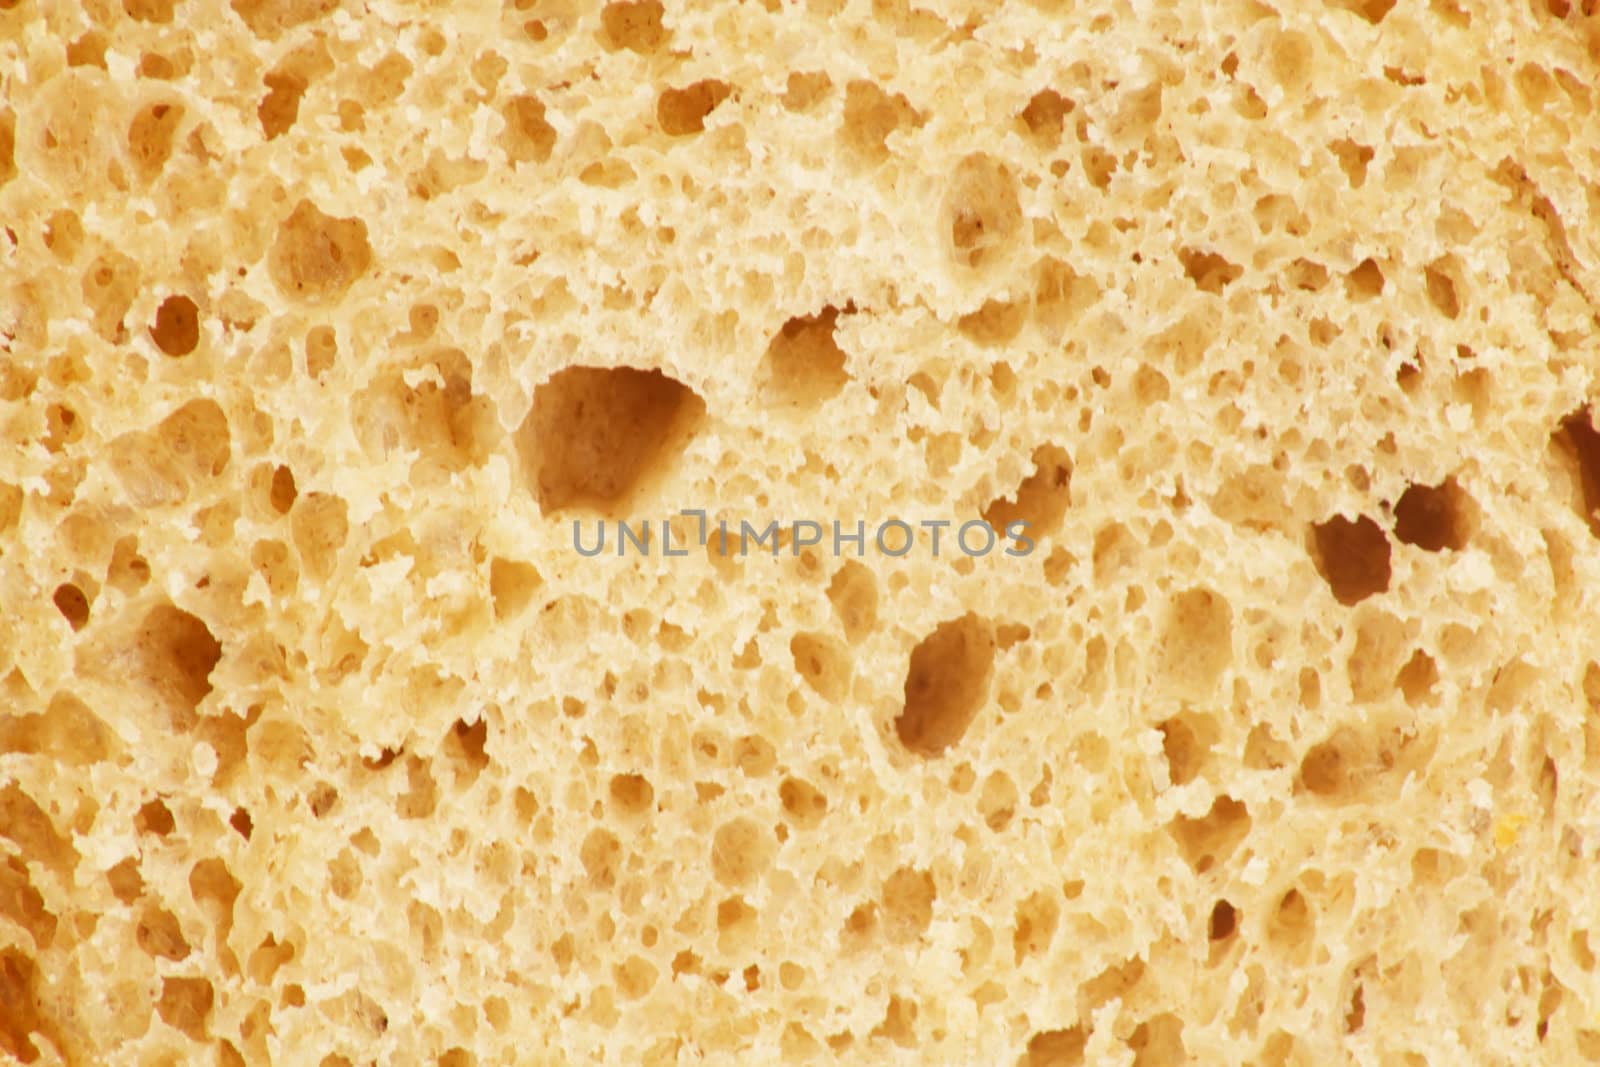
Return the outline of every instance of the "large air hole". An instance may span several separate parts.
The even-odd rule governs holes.
[[[1015,523],[1026,523],[1025,533],[1032,540],[1053,533],[1059,526],[1070,500],[1070,483],[1073,467],[1071,458],[1064,449],[1052,444],[1043,444],[1032,453],[1033,472],[1021,482],[1013,496],[995,499],[981,515],[992,528],[1004,533]]]
[[[1298,889],[1290,889],[1283,895],[1267,924],[1266,932],[1269,943],[1287,952],[1294,953],[1309,946],[1315,937],[1316,929],[1316,918],[1304,896]]]
[[[1365,182],[1370,161],[1374,158],[1375,152],[1373,148],[1347,139],[1330,142],[1330,151],[1334,154],[1346,176],[1351,188],[1360,188]]]
[[[921,118],[903,94],[890,94],[875,82],[865,79],[853,79],[846,84],[841,125],[839,136],[848,154],[869,165],[884,162],[889,157],[888,138],[900,128],[918,123]]]
[[[271,477],[268,495],[269,504],[278,515],[287,514],[292,507],[298,495],[298,491],[292,469],[285,465],[279,465],[274,468]]]
[[[568,507],[588,507],[603,511],[625,508],[631,499],[661,477],[692,436],[704,415],[704,403],[693,390],[655,369],[572,367],[559,372],[536,389],[532,410],[515,437],[528,481],[544,514]]]
[[[287,31],[303,24],[323,18],[338,6],[337,0],[230,0],[230,6],[255,36],[268,41],[275,41]]]
[[[52,598],[55,605],[74,631],[81,630],[88,620],[90,613],[90,605],[87,597],[78,585],[71,583],[63,583],[56,588]]]
[[[52,1019],[41,1011],[41,1006],[48,1003],[49,984],[32,957],[16,946],[0,950],[0,1050],[24,1064],[34,1063],[42,1054],[42,1048],[52,1044],[58,1050],[66,1047]]]
[[[1421,649],[1415,651],[1411,657],[1398,671],[1394,682],[1408,704],[1416,705],[1429,700],[1440,679],[1440,675],[1435,660]]]
[[[151,834],[163,838],[171,834],[176,829],[176,823],[170,809],[163,800],[158,797],[146,803],[136,812],[134,820],[135,829],[142,834]]]
[[[1374,777],[1378,769],[1373,758],[1372,746],[1351,727],[1338,727],[1327,739],[1312,746],[1300,762],[1299,784],[1313,795],[1336,802],[1346,802],[1357,799]]]
[[[1192,1062],[1182,1038],[1184,1022],[1171,1012],[1161,1012],[1136,1026],[1127,1040],[1127,1045],[1135,1054],[1131,1067],[1173,1067]]]
[[[961,316],[957,321],[957,328],[966,337],[979,345],[992,346],[1004,345],[1015,339],[1027,322],[1031,309],[1028,301],[1024,298],[1006,300],[992,298],[985,301],[978,310]]]
[[[464,719],[457,720],[443,740],[441,748],[444,755],[454,768],[457,788],[468,788],[488,766],[491,760],[487,752],[488,736],[488,720],[480,716],[475,722],[469,723]]]
[[[785,323],[769,345],[762,364],[763,390],[769,400],[798,407],[812,407],[838,394],[850,380],[846,368],[846,354],[835,341],[835,329],[840,310],[831,305],[814,315],[792,318]],[[854,309],[847,306],[846,313]]]
[[[649,813],[653,808],[655,796],[653,786],[644,776],[637,774],[621,774],[612,776],[609,787],[609,793],[612,805],[625,815],[636,816]]]
[[[490,591],[496,619],[502,621],[515,618],[528,606],[534,593],[543,583],[542,577],[532,564],[496,556],[491,560],[490,577]]]
[[[1212,941],[1221,941],[1230,937],[1237,931],[1238,921],[1236,909],[1226,899],[1219,899],[1215,904],[1208,920],[1208,938]]]
[[[1013,936],[1014,962],[1020,964],[1029,957],[1040,955],[1047,951],[1055,935],[1060,920],[1060,907],[1054,892],[1040,891],[1032,894],[1019,904],[1016,912]]]
[[[1241,276],[1243,268],[1217,253],[1183,248],[1178,254],[1186,275],[1201,291],[1219,295],[1223,289]]]
[[[1322,523],[1312,525],[1313,556],[1318,570],[1340,603],[1348,606],[1388,589],[1391,576],[1391,546],[1383,530],[1371,519],[1361,515],[1352,520],[1338,514]]]
[[[877,582],[871,570],[861,563],[847,560],[835,574],[827,589],[827,595],[849,639],[857,642],[870,633],[876,624],[878,595]]]
[[[1168,765],[1169,779],[1173,785],[1182,786],[1196,779],[1209,763],[1212,749],[1219,739],[1220,729],[1214,717],[1200,712],[1186,712],[1160,723],[1158,728],[1162,735],[1163,752]]]
[[[129,156],[135,169],[144,180],[149,181],[158,176],[170,157],[174,136],[185,111],[181,104],[157,102],[146,106],[137,113],[130,125],[128,137]]]
[[[167,297],[158,308],[155,321],[150,330],[150,336],[163,353],[172,357],[186,356],[195,349],[199,341],[199,325],[198,308],[190,298],[180,295]]]
[[[1084,1061],[1088,1035],[1084,1027],[1075,1026],[1071,1028],[1037,1032],[1028,1041],[1025,1054],[1018,1067],[1079,1067]]]
[[[280,225],[268,258],[269,274],[280,290],[289,295],[316,302],[336,302],[372,266],[373,254],[365,221],[355,217],[337,217],[326,215],[308,200],[301,199]]]
[[[771,863],[776,850],[776,845],[772,834],[751,818],[738,816],[722,825],[714,832],[709,865],[718,882],[731,887],[743,886],[758,878]]]
[[[957,265],[974,270],[985,269],[1000,263],[1016,250],[1023,231],[1023,218],[1015,176],[998,160],[981,152],[964,157],[955,167],[946,197],[943,214],[948,254]]]
[[[264,75],[264,83],[268,90],[257,109],[258,118],[267,139],[272,140],[287,132],[297,120],[301,100],[309,85],[306,79],[293,73],[275,70]]]
[[[612,50],[626,49],[641,54],[649,54],[657,51],[666,40],[667,34],[663,24],[664,7],[658,0],[618,0],[603,6],[601,13],[602,29],[606,46]]]
[[[10,108],[0,109],[0,185],[7,183],[19,172],[15,160],[15,114]]]
[[[838,702],[848,693],[852,670],[848,653],[844,646],[830,637],[817,633],[798,633],[791,639],[790,647],[796,670],[813,690],[829,702]]]
[[[1217,796],[1206,815],[1196,818],[1178,816],[1169,826],[1169,830],[1195,872],[1203,874],[1228,858],[1249,833],[1251,821],[1246,804],[1228,796]]]
[[[202,977],[164,977],[162,981],[162,993],[156,1004],[157,1014],[170,1026],[182,1032],[193,1041],[202,1042],[208,1040],[208,1024],[215,997],[212,982]]]
[[[941,624],[912,651],[905,687],[904,709],[895,722],[896,734],[908,750],[925,757],[937,757],[961,739],[977,714],[987,691],[995,650],[995,639],[988,623],[971,613]]]
[[[119,743],[111,728],[86,705],[69,691],[61,690],[52,697],[42,714],[0,716],[0,755],[16,752],[44,755],[65,767],[85,767],[109,758]],[[0,901],[5,893],[0,889]]]
[[[1380,23],[1396,5],[1399,0],[1328,0],[1329,6],[1351,12],[1358,15],[1374,25]]]
[[[192,950],[187,940],[183,935],[177,918],[169,911],[153,904],[145,906],[135,928],[135,943],[142,952],[151,957],[177,961],[187,958]]]
[[[1574,498],[1579,514],[1585,519],[1595,537],[1600,537],[1600,431],[1594,427],[1594,408],[1577,410],[1565,418],[1552,439],[1573,468],[1577,491]]]
[[[1169,601],[1163,616],[1157,664],[1165,683],[1178,694],[1199,699],[1208,694],[1233,659],[1232,610],[1228,601],[1220,594],[1202,586],[1177,593]]]
[[[546,118],[546,107],[539,98],[529,95],[511,97],[502,111],[506,124],[501,143],[512,163],[539,163],[549,159],[558,135]]]
[[[828,806],[827,796],[807,781],[790,777],[783,780],[779,788],[779,798],[784,811],[791,822],[798,828],[811,829],[819,825],[826,814]]]
[[[881,897],[884,931],[891,942],[904,943],[917,939],[925,933],[932,921],[937,892],[936,882],[928,871],[902,866],[885,880]]]
[[[1461,310],[1460,293],[1460,269],[1452,257],[1444,257],[1428,265],[1424,270],[1425,288],[1430,301],[1438,311],[1448,319],[1458,319]]]
[[[291,516],[291,529],[295,545],[308,574],[318,579],[324,579],[331,575],[349,533],[348,508],[344,499],[331,494],[313,492],[300,499]]]
[[[671,136],[680,137],[695,134],[704,131],[706,118],[731,94],[731,87],[726,83],[709,78],[678,89],[667,89],[662,92],[657,102],[657,118],[662,131]]]
[[[1418,484],[1410,486],[1402,495],[1395,508],[1396,523],[1395,535],[1402,542],[1434,553],[1446,549],[1458,551],[1466,547],[1469,536],[1471,501],[1452,477],[1435,486]]]
[[[1019,114],[1019,119],[1035,140],[1046,146],[1053,147],[1059,143],[1064,127],[1065,117],[1074,110],[1074,102],[1052,89],[1043,89],[1033,95],[1027,105]]]
[[[122,683],[141,683],[170,707],[175,727],[186,728],[194,723],[198,706],[212,690],[211,674],[221,659],[221,646],[201,619],[170,604],[160,604],[150,609],[126,651],[127,658],[115,667]]]
[[[804,112],[809,110],[829,93],[832,87],[831,79],[823,72],[790,71],[786,83],[786,90],[781,99],[785,108],[793,112]]]
[[[1384,291],[1386,280],[1381,269],[1375,261],[1369,257],[1361,262],[1346,275],[1346,292],[1352,300],[1369,300],[1378,296]]]

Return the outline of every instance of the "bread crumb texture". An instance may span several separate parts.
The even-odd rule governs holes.
[[[0,0],[0,1058],[35,1064],[1102,1064],[1600,1063],[1600,329],[1600,20],[1596,0],[742,0]],[[572,519],[669,519],[685,508],[722,520],[1032,522],[1032,553],[936,556],[783,542],[777,555],[672,519],[684,556],[574,552]]]

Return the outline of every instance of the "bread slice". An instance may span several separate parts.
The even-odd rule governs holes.
[[[1084,4],[1047,0],[484,0],[448,5],[375,0],[3,0],[0,19],[0,1051],[26,1064],[1320,1064],[1600,1062],[1594,859],[1600,759],[1599,18],[1594,0],[1188,0]]]

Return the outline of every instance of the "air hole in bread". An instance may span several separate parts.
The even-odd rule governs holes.
[[[1383,529],[1369,517],[1361,516],[1351,519],[1341,515],[1336,515],[1312,526],[1312,550],[1317,568],[1337,600],[1346,607],[1388,589],[1391,576],[1391,546]]]
[[[1386,280],[1381,269],[1370,256],[1348,272],[1346,276],[1346,292],[1353,301],[1365,301],[1373,299],[1381,295],[1385,288]]]
[[[1164,612],[1158,648],[1157,666],[1169,686],[1183,695],[1198,698],[1208,694],[1233,660],[1232,611],[1229,602],[1220,594],[1208,588],[1197,587],[1183,591],[1170,598]]]
[[[156,1004],[157,1013],[164,1022],[183,1033],[193,1041],[200,1042],[208,1039],[209,1021],[215,998],[213,983],[204,978],[168,976],[161,979],[161,994]]]
[[[664,7],[658,0],[618,0],[607,4],[601,10],[601,21],[603,38],[607,46],[613,50],[624,49],[646,55],[656,52],[669,38],[663,23]]]
[[[1453,257],[1444,257],[1426,266],[1424,270],[1426,292],[1430,302],[1446,319],[1457,320],[1462,310],[1460,295],[1463,284],[1460,280],[1461,268]]]
[[[951,173],[944,209],[947,254],[957,266],[976,272],[1001,263],[1018,249],[1022,236],[1023,218],[1015,177],[1002,162],[985,153],[974,153],[960,159]]]
[[[130,160],[141,179],[148,182],[160,175],[171,154],[175,134],[185,114],[183,106],[174,102],[160,101],[146,106],[136,113],[129,127],[128,140]]]
[[[1436,485],[1414,484],[1406,489],[1395,506],[1395,536],[1400,542],[1432,552],[1463,550],[1468,544],[1473,507],[1470,498],[1453,477]]]
[[[515,436],[528,481],[544,514],[576,506],[604,510],[625,506],[634,495],[662,478],[696,431],[705,413],[704,403],[693,390],[656,369],[576,367],[561,370],[536,389],[532,409]]]
[[[150,329],[150,336],[160,350],[169,357],[182,357],[194,352],[199,340],[199,318],[197,305],[188,296],[175,295],[167,298],[159,305],[154,323]]]
[[[992,501],[982,514],[982,518],[995,530],[1005,533],[1015,523],[1027,523],[1024,534],[1033,540],[1055,533],[1059,528],[1070,501],[1070,486],[1073,467],[1072,461],[1066,450],[1057,445],[1048,443],[1037,446],[1032,453],[1033,471],[1024,478],[1013,493]]]
[[[790,647],[796,670],[809,687],[825,700],[831,703],[841,701],[848,692],[852,673],[848,652],[842,644],[827,635],[816,633],[800,633],[791,638]]]
[[[80,630],[87,624],[90,613],[89,600],[80,587],[70,582],[58,586],[52,596],[52,600],[58,610],[74,631]]]
[[[995,650],[994,637],[988,622],[971,613],[939,625],[913,649],[906,679],[903,709],[894,724],[897,736],[906,749],[922,757],[937,757],[962,739],[977,714],[988,691]]]
[[[1552,439],[1572,472],[1574,484],[1573,497],[1575,508],[1596,537],[1600,537],[1600,431],[1595,428],[1595,414],[1600,408],[1591,407],[1577,410],[1564,418]]]
[[[332,574],[337,558],[349,534],[348,508],[343,498],[323,492],[312,492],[299,499],[289,519],[294,543],[306,573],[316,579],[325,579]]]
[[[717,881],[729,887],[745,886],[758,878],[771,863],[777,847],[771,832],[749,817],[740,816],[721,824],[714,833],[710,853],[710,868]]]
[[[1172,1012],[1161,1012],[1140,1023],[1127,1039],[1128,1048],[1134,1052],[1133,1067],[1174,1067],[1191,1061],[1182,1037],[1184,1022]]]
[[[763,390],[770,402],[808,409],[824,402],[839,394],[851,380],[846,368],[846,354],[835,341],[835,332],[841,309],[830,304],[817,314],[788,319],[770,342],[762,363]],[[854,312],[854,305],[846,305],[844,313]]]
[[[926,932],[932,921],[935,902],[938,896],[936,884],[930,872],[912,867],[900,867],[884,881],[880,900],[884,933],[892,943],[903,943],[918,939]]]
[[[1169,829],[1185,858],[1197,874],[1203,874],[1227,860],[1249,834],[1252,821],[1245,803],[1221,794],[1213,802],[1206,814],[1198,817],[1178,816],[1169,825]]]
[[[1210,758],[1211,749],[1218,739],[1219,729],[1211,715],[1193,711],[1181,713],[1161,723],[1158,728],[1162,735],[1162,747],[1168,766],[1169,779],[1173,785],[1185,785],[1194,780],[1205,770]]]
[[[291,29],[326,16],[339,6],[339,0],[230,0],[230,7],[241,18],[252,33],[268,41],[274,41]]]
[[[807,830],[816,829],[827,812],[827,797],[813,784],[797,777],[787,777],[778,786],[778,799],[789,819],[798,829]]]
[[[1028,1041],[1025,1054],[1017,1067],[1078,1067],[1085,1062],[1085,1051],[1089,1035],[1081,1025],[1069,1028],[1043,1031],[1034,1034]]]
[[[869,165],[881,163],[890,157],[889,138],[898,130],[915,125],[921,118],[903,94],[886,92],[877,82],[864,79],[853,79],[846,84],[839,137],[847,153],[858,161]]]
[[[265,75],[264,82],[268,91],[258,106],[257,113],[263,132],[269,141],[286,133],[293,125],[298,117],[301,99],[308,87],[308,82],[303,78],[291,73],[274,71]]]
[[[373,258],[366,222],[360,218],[327,215],[309,200],[301,199],[279,226],[268,259],[269,273],[279,289],[287,295],[311,302],[332,303],[341,300],[354,283],[372,268]]]
[[[657,120],[663,132],[672,137],[683,137],[703,132],[708,116],[727,99],[733,90],[727,83],[714,79],[705,79],[680,88],[665,89],[659,96],[656,110]]]
[[[542,586],[543,580],[537,569],[530,563],[496,556],[490,562],[490,591],[496,619],[503,621],[517,618],[529,605],[535,592]]]
[[[1220,254],[1192,249],[1182,249],[1178,254],[1186,275],[1201,292],[1219,294],[1230,284],[1242,275],[1244,269],[1239,265],[1231,262]]]
[[[1017,337],[1028,320],[1030,311],[1029,302],[1019,299],[1002,299],[992,298],[985,301],[978,310],[961,316],[957,321],[957,328],[966,337],[978,344],[988,346],[1004,345]]]
[[[1045,146],[1053,146],[1059,143],[1063,132],[1065,117],[1074,110],[1074,102],[1066,98],[1054,89],[1044,89],[1034,94],[1019,115],[1020,120],[1031,136]]]
[[[785,91],[780,101],[787,110],[794,112],[807,112],[823,99],[832,89],[832,82],[826,73],[819,71],[795,71],[788,75]]]
[[[1399,0],[1328,0],[1329,7],[1340,9],[1354,13],[1374,25],[1381,23],[1396,5]]]

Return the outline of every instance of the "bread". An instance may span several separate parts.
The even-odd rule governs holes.
[[[865,0],[396,2],[392,0],[4,0],[0,40],[0,1050],[36,1064],[1405,1064],[1600,1062],[1594,862],[1600,754],[1600,396],[1595,294],[1600,290],[1600,23],[1594,0],[1181,0],[1167,4]],[[1017,534],[978,554],[952,540],[978,519]]]

